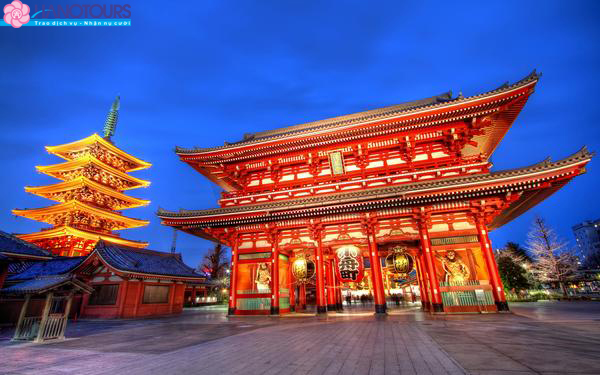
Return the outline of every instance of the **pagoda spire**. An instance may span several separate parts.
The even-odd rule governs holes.
[[[110,110],[107,115],[103,130],[104,136],[106,140],[110,141],[115,132],[118,121],[120,105],[120,96],[118,95],[113,102]]]

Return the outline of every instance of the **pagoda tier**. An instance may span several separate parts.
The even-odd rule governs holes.
[[[75,200],[87,203],[101,208],[105,208],[111,210],[120,210],[148,205],[151,201],[134,198],[95,182],[84,176],[80,176],[72,180],[66,181],[52,185],[35,187],[25,187],[25,191],[39,196],[59,202],[64,203]]]
[[[162,223],[192,234],[228,245],[232,248],[229,313],[249,315],[285,313],[306,308],[308,287],[315,293],[317,314],[340,310],[343,294],[371,292],[376,313],[386,313],[386,299],[405,291],[389,291],[399,278],[418,284],[410,293],[414,300],[417,294],[425,311],[437,313],[508,311],[508,306],[489,237],[489,231],[499,228],[550,196],[575,177],[582,174],[593,155],[584,148],[567,158],[553,162],[549,160],[523,168],[492,172],[489,158],[533,92],[540,76],[534,73],[520,81],[473,97],[441,95],[415,102],[245,136],[243,141],[214,148],[175,150],[181,159],[225,189],[219,208],[202,210],[158,211]]]
[[[66,160],[72,160],[79,159],[85,156],[90,155],[96,159],[118,170],[125,172],[129,172],[149,168],[151,164],[126,153],[112,144],[112,143],[101,137],[97,133],[86,138],[67,144],[55,146],[46,146],[46,150],[50,153],[58,156]]]
[[[340,189],[366,189],[389,184],[388,178],[396,178],[410,182],[427,179],[450,177],[487,172],[489,168],[487,160],[518,115],[536,86],[539,76],[535,72],[512,85],[506,84],[495,90],[469,97],[452,97],[451,93],[389,107],[279,129],[246,135],[243,140],[218,147],[189,149],[177,148],[176,152],[182,160],[227,191],[220,202],[221,206],[230,206],[333,192],[330,185],[342,183]]]
[[[46,166],[36,166],[37,171],[64,181],[72,180],[82,176],[116,190],[120,191],[149,186],[151,182],[136,178],[114,168],[102,162],[91,155],[85,155],[80,158],[62,163]]]
[[[147,243],[122,239],[111,231],[140,227],[147,225],[150,221],[131,218],[122,215],[119,210],[147,205],[150,201],[124,195],[123,191],[148,186],[151,182],[128,175],[129,172],[147,168],[152,165],[129,154],[114,145],[111,140],[116,128],[120,103],[120,97],[116,98],[107,116],[104,129],[105,138],[95,134],[77,141],[57,146],[47,146],[45,150],[64,159],[64,163],[35,167],[38,171],[63,181],[47,186],[26,187],[25,191],[60,203],[47,207],[32,209],[14,209],[13,214],[53,225],[53,227],[39,232],[19,235],[20,238],[33,242],[51,251],[56,255],[68,256],[87,255],[100,239],[119,244],[141,248],[145,247]]]
[[[16,209],[11,212],[15,215],[20,216],[58,226],[69,225],[81,229],[104,233],[109,233],[113,230],[119,230],[139,227],[147,225],[149,221],[125,217],[117,212],[100,209],[78,201],[71,201],[66,203],[62,203],[44,208],[20,210]]]
[[[121,238],[117,235],[111,234],[110,235],[90,232],[67,226],[60,226],[29,234],[19,235],[19,238],[37,245],[52,252],[54,255],[69,256],[78,256],[85,255],[92,251],[96,243],[101,240],[112,243],[137,248],[145,248],[149,244],[146,242],[140,242]]]

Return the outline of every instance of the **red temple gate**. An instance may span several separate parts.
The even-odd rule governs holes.
[[[508,310],[488,234],[521,214],[553,193],[574,177],[584,172],[592,154],[584,149],[565,159],[507,171],[491,172],[489,158],[533,91],[540,77],[534,72],[523,80],[476,96],[454,98],[449,94],[360,113],[248,135],[241,141],[207,149],[176,149],[180,158],[225,190],[219,202],[221,208],[206,210],[159,211],[162,222],[198,236],[220,242],[232,247],[232,269],[229,314],[282,314],[306,306],[307,283],[293,275],[302,274],[298,259],[314,261],[314,288],[318,313],[339,309],[342,302],[341,287],[348,286],[369,290],[373,295],[376,313],[385,313],[391,269],[384,261],[396,246],[405,246],[415,263],[414,282],[418,283],[423,308],[432,312],[475,312]],[[341,263],[336,251],[341,249],[350,256]],[[355,272],[366,277],[353,283],[348,280]],[[367,267],[361,272],[360,261]],[[339,267],[344,267],[342,278]]]

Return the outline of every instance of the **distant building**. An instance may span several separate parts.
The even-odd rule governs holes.
[[[577,254],[583,263],[587,257],[594,252],[600,250],[600,220],[589,221],[589,220],[578,224],[572,227],[573,232],[575,236],[577,245]]]

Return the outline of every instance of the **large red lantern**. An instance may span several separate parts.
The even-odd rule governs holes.
[[[363,260],[359,248],[355,246],[350,245],[348,246],[342,246],[336,250],[337,266],[336,274],[338,279],[342,282],[351,282],[358,283],[363,279],[364,273],[364,267]]]

